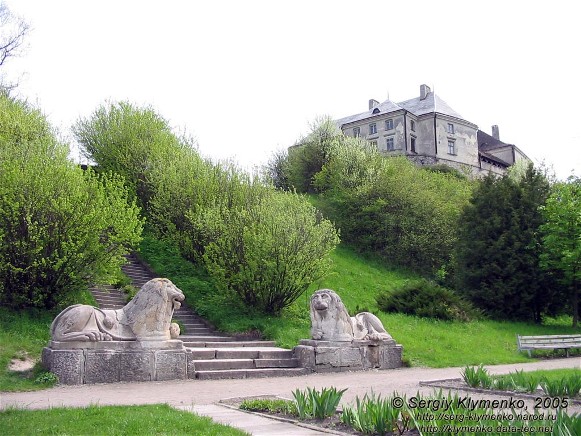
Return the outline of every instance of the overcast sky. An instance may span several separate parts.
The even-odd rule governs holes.
[[[581,176],[581,70],[579,58],[581,31],[573,1],[376,1],[274,1],[232,0],[175,1],[83,0],[0,0],[32,26],[24,56],[6,63],[8,76],[20,79],[19,94],[38,104],[65,136],[75,119],[89,116],[102,102],[126,100],[153,107],[175,127],[197,137],[202,154],[217,159],[233,158],[246,168],[266,162],[273,151],[292,145],[318,116],[342,117],[367,110],[369,99],[401,101],[418,96],[421,83],[427,84],[457,112],[489,134],[493,124],[499,125],[501,140],[515,144],[536,162],[547,161],[562,179],[574,172]]]

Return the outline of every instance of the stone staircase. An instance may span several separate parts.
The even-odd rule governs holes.
[[[194,313],[187,305],[187,300],[179,310],[175,310],[173,319],[178,321],[182,329],[179,339],[183,341],[185,347],[191,350],[194,361],[196,379],[221,379],[302,375],[308,373],[307,369],[298,367],[298,360],[293,356],[293,351],[276,347],[274,341],[250,340],[244,340],[215,331],[209,323]],[[127,296],[121,291],[111,286],[99,286],[91,290],[100,308],[105,309],[120,309],[127,303]],[[138,288],[156,276],[132,254],[121,270],[131,279],[133,286]]]

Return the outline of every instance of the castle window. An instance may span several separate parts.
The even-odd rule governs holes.
[[[381,111],[377,108],[374,108],[373,112],[371,113],[376,114],[380,112]]]
[[[410,129],[411,131],[415,131],[415,122],[414,120],[410,120]]]
[[[448,140],[448,154],[452,155],[456,155],[455,143],[456,142],[452,140]]]
[[[393,119],[389,119],[385,121],[385,130],[392,130],[394,128]]]
[[[416,153],[416,137],[411,136],[410,141],[410,149],[412,153]]]
[[[395,150],[394,143],[394,137],[392,136],[386,138],[386,146],[388,151],[393,151]]]
[[[353,128],[353,136],[356,137],[360,137],[360,127],[357,127]]]
[[[455,133],[454,129],[454,125],[452,123],[448,123],[448,132],[449,134],[453,134]]]
[[[377,127],[375,123],[373,123],[369,125],[369,133],[370,135],[377,134]]]
[[[370,141],[370,144],[377,149],[377,144],[378,146],[377,140],[372,140],[374,141]]]

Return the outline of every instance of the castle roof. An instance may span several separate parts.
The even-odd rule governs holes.
[[[433,92],[428,92],[424,99],[418,97],[398,103],[394,103],[388,99],[372,108],[367,111],[357,114],[342,118],[336,121],[339,126],[354,122],[360,121],[374,116],[380,114],[386,114],[402,110],[406,110],[417,116],[419,116],[430,113],[437,113],[446,115],[463,120],[465,118],[453,109],[443,100]]]

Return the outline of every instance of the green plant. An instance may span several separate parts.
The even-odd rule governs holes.
[[[47,387],[54,385],[54,384],[58,383],[58,378],[55,374],[51,372],[43,371],[35,378],[35,383],[47,385]]]
[[[330,388],[323,388],[319,391],[313,388],[308,388],[304,391],[297,389],[292,393],[295,400],[298,416],[302,419],[313,417],[311,418],[323,419],[335,414],[343,393],[348,389],[338,390],[334,387]]]
[[[453,291],[428,280],[423,279],[406,283],[379,294],[376,298],[379,308],[386,312],[397,312],[424,317],[451,320],[467,321],[479,317],[478,311],[468,302],[464,300]]]
[[[506,391],[512,390],[516,387],[515,386],[511,378],[503,377],[493,377],[492,380],[490,388],[493,389],[497,390]]]
[[[463,210],[457,228],[458,241],[454,252],[457,291],[492,318],[533,321],[539,323],[552,303],[559,302],[554,293],[558,288],[550,276],[542,271],[539,265],[541,250],[540,227],[544,221],[540,209],[549,194],[549,182],[542,172],[531,164],[524,174],[516,180],[510,176],[498,177],[491,174],[480,181],[469,203]]]
[[[493,383],[491,378],[488,373],[487,369],[481,364],[477,367],[471,367],[467,366],[461,373],[463,380],[471,387],[477,387],[490,388]]]
[[[121,287],[121,291],[125,294],[125,298],[127,302],[131,301],[135,296],[139,290],[139,289],[134,286],[130,284],[128,284]]]
[[[531,393],[535,392],[539,384],[540,378],[533,374],[526,373],[522,370],[518,370],[513,373],[510,373],[508,377],[510,378],[515,389],[520,390]]]
[[[0,411],[0,419],[3,434],[14,435],[48,434],[71,435],[92,435],[98,433],[102,433],[101,429],[108,429],[107,434],[124,435],[159,435],[163,434],[182,435],[198,435],[243,436],[248,434],[240,430],[214,422],[208,417],[203,417],[184,410],[178,410],[166,404],[127,406],[99,406],[93,405],[82,408],[72,408],[54,407],[44,410],[5,409]]]
[[[558,183],[552,186],[552,191],[542,210],[545,223],[541,226],[542,242],[541,266],[557,277],[564,291],[563,300],[569,301],[573,327],[577,327],[579,320],[579,310],[581,295],[581,219],[579,212],[581,208],[581,178],[572,176],[564,183]]]
[[[565,380],[565,394],[570,397],[575,397],[581,395],[581,373],[576,373],[578,374],[573,374],[569,376]]]
[[[139,243],[143,224],[137,207],[128,200],[128,195],[120,178],[109,174],[96,175],[92,170],[85,171],[67,159],[68,147],[57,140],[56,135],[42,114],[24,102],[9,98],[0,93],[0,304],[16,309],[30,307],[53,309],[59,305],[66,305],[91,283],[112,280],[119,267],[125,260],[123,256]]]
[[[357,396],[355,400],[355,407],[344,407],[341,416],[341,421],[358,431],[367,434],[376,434],[383,435],[395,432],[402,434],[408,427],[409,414],[399,408],[393,406],[393,399],[400,396],[395,392],[393,396],[382,399],[380,395],[371,394],[365,395],[362,400]],[[406,402],[405,397],[403,397],[403,402]],[[400,423],[400,416],[403,421]]]
[[[240,404],[239,408],[245,410],[273,413],[279,413],[293,415],[298,415],[297,407],[295,402],[289,400],[279,399],[246,399]]]
[[[329,254],[339,242],[338,235],[331,222],[325,219],[304,198],[293,193],[285,193],[256,187],[247,193],[248,200],[243,208],[214,208],[205,210],[200,216],[192,219],[192,224],[199,232],[209,234],[203,257],[206,267],[216,280],[237,295],[248,305],[265,313],[276,314],[291,304],[306,291],[310,284],[324,276],[330,268]]]

